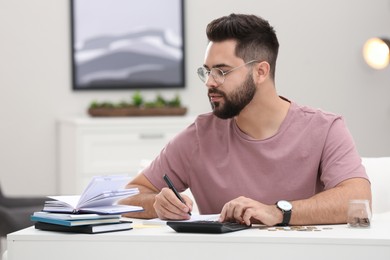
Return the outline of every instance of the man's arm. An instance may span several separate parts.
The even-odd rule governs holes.
[[[120,204],[139,206],[144,208],[144,212],[133,212],[124,214],[125,217],[142,218],[155,218],[159,217],[161,219],[189,219],[189,213],[192,209],[193,203],[189,197],[183,194],[180,194],[186,202],[186,204],[182,203],[169,188],[164,188],[160,191],[142,174],[140,174],[128,184],[126,188],[139,188],[140,194],[126,198],[120,201]]]
[[[153,204],[154,204],[156,195],[159,193],[158,189],[154,187],[146,177],[141,173],[134,178],[125,188],[138,188],[140,193],[136,195],[123,199],[119,203],[121,204],[137,206],[140,206],[144,208],[144,211],[140,212],[133,212],[124,214],[125,217],[142,218],[157,218],[157,215],[154,209]]]
[[[317,194],[310,198],[302,200],[292,201],[293,207],[290,225],[335,224],[347,222],[348,201],[352,199],[366,199],[371,201],[371,190],[369,181],[362,178],[351,178],[340,183],[335,187]],[[283,218],[281,211],[274,205],[266,205],[248,198],[240,197],[225,204],[221,213],[220,221],[230,221],[234,220],[248,225],[252,223],[262,223],[266,225],[271,226],[281,223]]]
[[[290,223],[294,225],[315,224],[330,224],[347,223],[347,216],[349,200],[358,199],[363,199],[371,201],[371,189],[369,181],[363,178],[352,178],[342,182],[333,188],[315,195],[309,199],[293,202],[293,209],[294,211]]]

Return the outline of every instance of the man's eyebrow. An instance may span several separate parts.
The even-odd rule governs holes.
[[[222,63],[221,64],[217,64],[212,67],[213,68],[221,68],[226,67],[230,67],[232,66]],[[205,64],[203,64],[203,68],[204,67],[207,69],[211,69]]]

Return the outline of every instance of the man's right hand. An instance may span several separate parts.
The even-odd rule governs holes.
[[[187,204],[182,203],[176,196],[173,191],[168,188],[163,188],[160,193],[155,196],[155,201],[153,206],[157,214],[160,219],[181,220],[187,220],[191,218],[189,214],[192,210],[193,202],[187,195],[181,194],[182,197]]]

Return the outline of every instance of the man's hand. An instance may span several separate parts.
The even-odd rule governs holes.
[[[160,219],[183,220],[191,219],[189,214],[192,210],[193,203],[191,199],[187,196],[183,194],[180,194],[186,203],[184,204],[177,198],[173,191],[168,188],[163,188],[160,193],[156,195],[155,200],[153,206],[157,214]]]
[[[273,226],[277,224],[282,222],[283,217],[281,211],[274,205],[267,205],[251,199],[244,197],[240,197],[227,202],[224,206],[221,212],[219,221],[224,222],[228,221],[231,222],[236,222],[248,225],[255,223],[260,223],[264,224],[268,226]]]

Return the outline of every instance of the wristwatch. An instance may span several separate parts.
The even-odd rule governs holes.
[[[279,200],[276,204],[277,208],[281,210],[283,215],[283,219],[282,223],[278,224],[280,226],[286,226],[289,224],[291,216],[292,210],[292,204],[289,202],[285,200]]]

